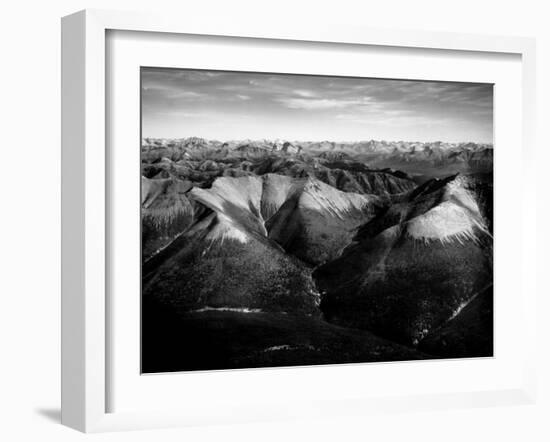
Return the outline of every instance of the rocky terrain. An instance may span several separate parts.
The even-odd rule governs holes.
[[[148,372],[329,363],[362,362],[492,355],[492,174],[493,152],[492,145],[369,141],[352,143],[306,142],[279,140],[210,141],[198,138],[142,140],[142,221],[143,371]]]

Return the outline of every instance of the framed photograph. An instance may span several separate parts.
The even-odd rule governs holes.
[[[435,408],[481,406],[533,402],[536,391],[533,365],[535,320],[533,197],[519,183],[533,165],[534,43],[531,39],[456,34],[308,26],[299,29],[261,24],[196,22],[183,25],[175,18],[105,11],[83,11],[62,19],[63,71],[62,422],[85,432]]]

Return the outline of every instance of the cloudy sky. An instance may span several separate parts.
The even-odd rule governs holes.
[[[292,75],[151,68],[142,68],[142,137],[177,138],[196,136],[218,140],[274,138],[293,140],[310,140],[353,141],[374,139],[416,141],[459,141],[492,142],[493,124],[493,85],[466,83],[434,82]]]

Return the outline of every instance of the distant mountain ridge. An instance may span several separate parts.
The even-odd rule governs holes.
[[[148,150],[152,149],[172,147],[198,149],[210,148],[215,149],[220,148],[237,149],[243,146],[249,146],[266,150],[280,151],[287,145],[298,146],[305,150],[318,151],[336,151],[341,150],[356,151],[360,150],[369,151],[391,152],[395,149],[400,152],[410,152],[414,150],[422,150],[426,147],[448,150],[459,149],[479,150],[493,147],[492,143],[478,143],[470,141],[464,142],[453,142],[431,141],[426,142],[410,141],[367,140],[355,141],[304,141],[275,139],[271,140],[267,139],[249,139],[218,141],[198,137],[176,138],[158,138],[144,137],[141,145]]]
[[[230,154],[213,151],[209,153],[201,150],[197,155],[188,155],[189,151],[173,153],[170,158],[164,156],[152,160],[145,158],[142,162],[142,175],[149,179],[177,179],[192,182],[194,187],[209,188],[216,178],[225,176],[234,177],[261,175],[272,173],[298,178],[313,177],[343,191],[368,194],[387,195],[403,192],[412,189],[416,184],[412,178],[405,173],[388,168],[380,169],[371,169],[361,162],[348,157],[323,155],[318,157],[305,154],[268,153],[260,154],[256,152],[236,150]]]
[[[378,141],[374,140],[354,142],[309,142],[274,140],[258,140],[220,141],[191,137],[182,139],[159,139],[143,138],[142,143],[142,159],[150,163],[158,162],[164,158],[174,161],[196,161],[208,159],[212,161],[230,163],[238,159],[249,161],[253,163],[266,158],[288,158],[311,163],[313,159],[319,161],[357,161],[372,170],[398,169],[415,177],[429,176],[437,166],[441,177],[454,173],[485,172],[492,171],[493,157],[493,144],[468,142],[458,143],[432,142]]]

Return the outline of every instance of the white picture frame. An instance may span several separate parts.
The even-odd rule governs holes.
[[[107,249],[109,231],[106,227],[109,203],[106,145],[107,94],[106,75],[106,32],[111,31],[133,31],[281,40],[292,42],[317,42],[388,47],[416,48],[513,54],[521,56],[522,90],[521,150],[523,174],[529,174],[534,162],[535,42],[527,38],[384,30],[338,26],[311,25],[298,27],[254,22],[219,22],[196,20],[183,22],[176,17],[96,10],[86,10],[63,18],[62,23],[62,379],[62,424],[86,432],[192,425],[222,422],[240,422],[298,417],[367,413],[373,411],[390,411],[532,403],[536,392],[534,353],[534,339],[526,341],[523,382],[504,389],[478,390],[462,393],[439,392],[422,395],[348,398],[317,400],[308,407],[292,404],[287,407],[253,407],[245,403],[226,416],[200,411],[192,415],[174,411],[136,412],[108,412],[107,398],[110,387],[108,376],[109,354],[108,329],[109,305],[106,292],[109,260]],[[523,315],[520,324],[527,336],[534,336],[536,315],[536,288],[534,282],[535,237],[534,220],[535,193],[522,191],[522,250],[521,254]]]

